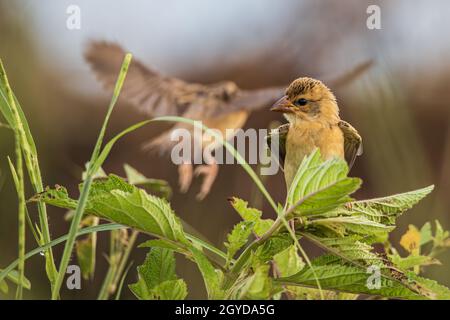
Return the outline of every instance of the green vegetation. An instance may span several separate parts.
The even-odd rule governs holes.
[[[350,196],[361,186],[362,180],[348,176],[348,167],[345,161],[337,159],[322,161],[318,149],[303,160],[289,190],[284,204],[276,204],[257,175],[233,147],[226,142],[222,142],[252,179],[276,214],[276,220],[264,218],[268,214],[252,207],[243,199],[232,198],[230,211],[235,211],[242,219],[229,233],[223,247],[217,247],[189,233],[184,223],[169,205],[170,188],[164,181],[147,178],[129,165],[125,165],[126,178],[104,173],[101,168],[115,142],[126,134],[154,121],[183,122],[199,126],[191,120],[174,117],[162,117],[137,124],[123,131],[102,147],[104,134],[125,77],[132,56],[126,55],[106,117],[80,186],[79,198],[71,197],[64,186],[43,189],[36,149],[22,109],[13,94],[2,65],[0,88],[0,109],[9,127],[14,131],[16,146],[15,164],[10,160],[11,171],[18,195],[19,248],[18,259],[0,271],[0,292],[7,293],[11,282],[17,285],[16,299],[22,298],[22,290],[32,288],[26,277],[26,259],[40,252],[45,253],[46,269],[51,286],[53,299],[60,299],[60,291],[71,255],[75,251],[84,278],[91,278],[95,269],[96,232],[110,231],[109,268],[98,296],[99,299],[119,298],[124,289],[124,279],[130,269],[129,256],[134,247],[139,232],[150,236],[140,247],[150,248],[144,263],[137,268],[137,282],[127,286],[138,299],[185,299],[189,291],[185,281],[177,276],[175,269],[175,255],[181,255],[196,265],[203,278],[208,299],[354,299],[361,294],[377,297],[408,299],[450,299],[450,290],[434,281],[419,276],[425,267],[440,263],[435,256],[450,246],[449,233],[436,221],[434,233],[429,222],[420,229],[411,226],[400,242],[409,256],[401,256],[389,241],[389,234],[395,227],[396,219],[430,193],[434,186],[386,197],[367,200],[355,200]],[[51,240],[46,213],[46,204],[69,210],[67,217],[71,222],[68,234],[55,240]],[[310,259],[302,245],[304,241],[309,241],[325,251],[321,256]],[[35,237],[38,248],[25,253],[25,229],[28,225]],[[59,243],[66,243],[58,269],[56,269],[51,248]],[[25,203],[24,172],[26,167],[33,190]],[[28,216],[27,205],[38,205],[39,225]],[[373,249],[376,243],[384,245],[384,255]],[[76,240],[80,235],[88,235],[84,239]],[[99,224],[105,220],[113,223]]]

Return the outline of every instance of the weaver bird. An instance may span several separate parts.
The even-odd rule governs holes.
[[[226,81],[208,85],[186,82],[177,78],[164,76],[146,66],[139,61],[133,60],[129,68],[127,76],[121,92],[121,97],[147,115],[153,117],[169,115],[176,115],[200,121],[209,128],[219,130],[227,140],[233,136],[226,136],[226,129],[241,129],[252,111],[272,105],[285,91],[285,87],[273,87],[255,90],[242,90],[234,82]],[[85,58],[90,64],[98,79],[104,84],[107,89],[112,90],[124,55],[122,48],[116,44],[104,42],[92,42],[86,51]],[[213,159],[205,159],[209,165],[200,165],[194,169],[190,162],[181,164],[178,169],[180,190],[186,193],[194,175],[203,175],[204,177],[200,192],[196,198],[203,199],[209,192],[218,172],[218,166]],[[170,151],[177,142],[171,141],[170,137],[172,130],[183,128],[193,130],[192,126],[185,124],[177,124],[172,129],[165,132],[144,145],[144,149],[157,149],[163,152]],[[370,67],[373,62],[369,61],[359,65],[349,72],[333,81],[337,86],[349,82]],[[201,147],[213,150],[217,143],[210,136],[202,138]]]
[[[331,90],[320,81],[305,77],[293,81],[286,91],[284,96],[274,104],[271,110],[277,112],[282,112],[289,123],[283,125],[271,133],[268,143],[270,147],[270,139],[279,138],[279,151],[280,161],[284,166],[284,171],[287,188],[289,188],[292,182],[300,164],[304,158],[317,148],[320,149],[321,155],[324,160],[335,157],[345,159],[351,168],[356,157],[362,154],[362,139],[355,128],[339,118],[339,108],[335,97]]]

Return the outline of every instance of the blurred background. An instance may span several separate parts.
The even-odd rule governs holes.
[[[116,41],[142,61],[165,74],[200,83],[232,80],[245,89],[288,84],[298,76],[327,77],[342,74],[360,62],[373,58],[375,64],[371,70],[346,87],[335,90],[343,117],[357,128],[363,137],[365,154],[357,160],[351,174],[364,178],[363,188],[354,196],[358,198],[381,196],[435,184],[436,188],[431,196],[399,219],[398,228],[392,233],[392,240],[402,252],[398,242],[410,223],[421,227],[425,221],[439,219],[445,229],[450,229],[449,211],[450,207],[450,40],[450,2],[443,0],[338,1],[328,0],[231,0],[224,2],[203,0],[135,1],[0,0],[0,52],[14,90],[29,120],[36,142],[46,185],[64,184],[75,197],[83,166],[90,156],[110,98],[96,81],[82,57],[87,42],[92,39]],[[158,124],[146,127],[128,136],[117,144],[104,166],[105,171],[124,175],[122,165],[127,162],[149,177],[167,180],[175,190],[171,202],[176,212],[216,245],[221,245],[227,232],[240,219],[226,201],[227,197],[237,196],[264,210],[265,217],[274,217],[269,206],[257,196],[250,179],[237,164],[221,166],[219,175],[210,195],[201,203],[194,200],[200,184],[197,180],[186,195],[177,192],[177,170],[169,158],[143,153],[140,145],[166,127]],[[6,157],[15,153],[11,131],[0,128],[0,268],[17,258],[17,201]],[[103,253],[109,248],[107,234],[99,235],[98,264],[94,281],[83,281],[81,290],[62,292],[65,298],[87,299],[96,297],[107,266]],[[27,261],[27,276],[32,282],[33,290],[24,292],[26,298],[48,299],[50,293],[43,266],[44,258],[38,255]],[[108,137],[145,118],[125,103],[119,103],[108,129]],[[187,279],[191,298],[204,298],[203,285],[195,265],[179,258],[178,275]],[[53,238],[65,234],[68,229],[63,210],[49,208],[50,226]],[[430,266],[425,274],[449,286],[450,254],[439,257],[444,266]],[[252,114],[245,128],[267,128],[271,120],[283,121],[279,115],[263,110]],[[282,201],[286,192],[281,174],[266,178],[266,186],[277,200]],[[373,3],[381,7],[381,30],[368,30],[366,8]],[[66,27],[67,9],[71,5],[80,6],[81,28],[73,31]],[[135,249],[131,258],[135,266],[143,262],[146,249]],[[134,267],[127,277],[127,283],[136,282]],[[58,261],[63,248],[59,246],[54,248]],[[134,298],[128,289],[124,289],[123,298]],[[35,246],[29,234],[27,252]]]

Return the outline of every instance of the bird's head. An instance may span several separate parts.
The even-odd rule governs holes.
[[[334,95],[329,88],[324,85],[321,81],[310,78],[304,77],[303,78],[299,78],[292,82],[285,92],[287,93],[272,106],[271,111],[282,112],[289,122],[304,121],[311,121],[336,122],[339,118],[339,109]]]

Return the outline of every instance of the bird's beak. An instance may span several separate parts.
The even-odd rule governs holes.
[[[293,107],[291,103],[288,99],[286,95],[285,95],[274,104],[270,110],[276,112],[289,113],[293,113],[294,111],[292,107]]]

